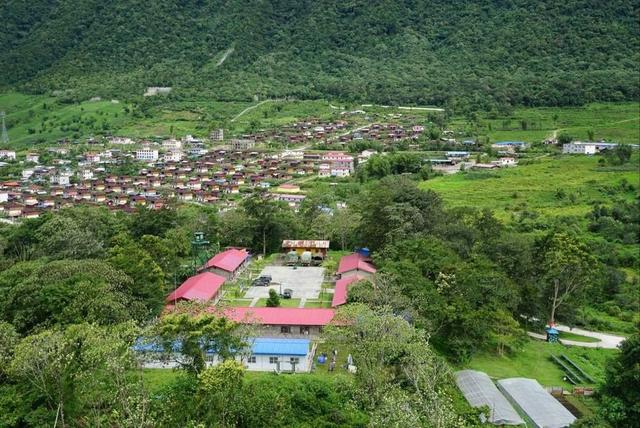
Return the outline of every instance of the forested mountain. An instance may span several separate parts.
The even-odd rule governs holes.
[[[639,99],[637,67],[640,61],[639,1],[635,0],[570,0],[559,2],[552,0],[459,0],[346,0],[160,0],[142,3],[132,0],[9,0],[0,11],[0,85],[31,92],[69,90],[68,95],[79,100],[91,96],[140,96],[147,86],[173,86],[175,96],[205,96],[225,100],[251,99],[255,94],[264,97],[332,98],[385,103],[443,104],[457,109],[515,105],[573,105],[595,100]]]

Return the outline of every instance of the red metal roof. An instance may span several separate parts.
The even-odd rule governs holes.
[[[237,307],[225,309],[224,316],[236,322],[249,323],[255,323],[265,325],[290,325],[313,326],[324,326],[329,324],[335,315],[335,310],[326,308],[308,308],[256,307]]]
[[[333,296],[332,303],[332,307],[338,306],[346,303],[347,299],[347,291],[349,286],[353,283],[358,281],[368,279],[363,276],[359,275],[354,275],[348,277],[337,280]]]
[[[249,257],[249,253],[243,249],[233,249],[233,248],[217,254],[206,263],[205,268],[218,268],[229,272],[233,272]]]
[[[337,272],[339,274],[355,270],[359,270],[375,274],[376,270],[370,262],[370,259],[358,253],[353,253],[347,256],[343,256],[340,260]]]
[[[184,282],[173,292],[167,296],[166,301],[171,302],[182,299],[185,300],[200,300],[205,301],[209,300],[215,296],[226,279],[210,272],[204,272],[189,278]]]

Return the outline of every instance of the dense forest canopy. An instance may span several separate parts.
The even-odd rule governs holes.
[[[257,1],[215,0],[154,1],[143,6],[131,0],[117,0],[106,3],[94,0],[11,0],[0,11],[0,71],[0,86],[35,92],[65,91],[77,100],[95,96],[139,97],[147,86],[172,86],[175,93],[187,97],[205,96],[223,100],[247,100],[256,95],[263,97],[331,98],[386,103],[440,104],[460,109],[516,105],[576,105],[596,100],[638,100],[639,26],[637,18],[640,4],[634,0],[597,1],[587,0],[552,1],[496,0],[450,2],[445,0],[366,1],[298,0]]]

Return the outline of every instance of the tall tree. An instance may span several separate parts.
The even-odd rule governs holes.
[[[586,245],[566,233],[559,232],[549,234],[538,243],[538,248],[541,256],[539,261],[540,277],[543,287],[543,295],[547,300],[546,305],[549,310],[549,323],[555,323],[558,310],[574,302],[590,282],[592,273],[594,272],[597,261],[590,253]]]

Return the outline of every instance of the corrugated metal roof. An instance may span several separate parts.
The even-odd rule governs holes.
[[[336,281],[336,285],[334,291],[332,302],[332,307],[338,306],[346,303],[347,299],[347,295],[348,287],[353,283],[362,280],[367,279],[363,276],[359,275],[354,275],[344,278],[342,278]]]
[[[206,263],[205,268],[218,268],[229,272],[233,272],[250,256],[246,250],[230,249],[217,254]]]
[[[328,249],[331,241],[325,240],[283,240],[282,244],[282,248],[309,248]]]
[[[488,417],[488,421],[497,425],[521,425],[525,423],[508,401],[502,394],[491,380],[488,375],[482,372],[471,370],[463,370],[455,373],[455,379],[456,383],[471,406],[476,407],[487,406],[490,410]]]
[[[359,253],[354,253],[346,256],[343,256],[340,260],[337,272],[339,274],[350,271],[355,270],[359,270],[375,274],[376,270],[370,262],[368,258]]]
[[[509,379],[503,379],[498,381],[498,387],[505,395],[509,399],[517,405],[533,422],[535,427],[548,428],[562,428],[570,426],[576,419],[565,407],[550,394],[534,379],[520,378],[511,378]]]
[[[304,326],[324,326],[329,324],[335,315],[334,309],[322,308],[293,308],[271,307],[237,307],[224,309],[224,316],[236,322],[249,323],[254,323],[264,325],[281,325]]]
[[[256,338],[252,345],[252,353],[256,355],[282,355],[305,356],[308,354],[310,341],[307,339],[287,339],[265,338]]]
[[[198,300],[207,301],[214,297],[226,279],[210,272],[204,272],[189,278],[184,282],[173,292],[168,295],[166,299],[167,302],[171,302],[179,299],[190,300]]]

